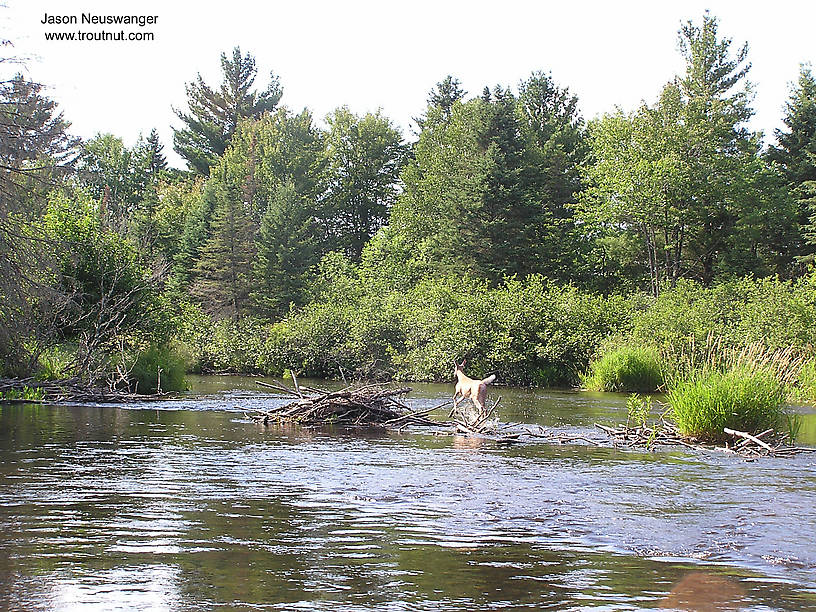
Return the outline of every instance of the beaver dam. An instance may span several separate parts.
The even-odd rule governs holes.
[[[507,443],[533,441],[556,444],[583,443],[598,446],[650,449],[659,446],[680,446],[697,450],[733,453],[749,458],[763,456],[787,456],[808,452],[816,452],[816,448],[793,446],[787,436],[771,429],[755,434],[729,429],[724,432],[733,438],[733,442],[720,446],[702,443],[681,437],[673,423],[663,417],[651,425],[644,423],[636,425],[625,424],[614,427],[595,423],[599,435],[575,434],[556,431],[537,425],[499,422],[497,411],[501,398],[487,404],[482,411],[463,402],[456,411],[451,410],[444,419],[431,417],[433,413],[452,405],[452,399],[420,411],[412,410],[405,398],[413,390],[409,387],[393,387],[380,383],[352,385],[336,392],[300,385],[293,376],[294,388],[257,380],[259,385],[276,391],[293,400],[280,406],[246,413],[248,417],[261,424],[290,423],[311,427],[330,425],[379,427],[402,430],[410,426],[430,429],[435,435],[461,435],[480,436]]]

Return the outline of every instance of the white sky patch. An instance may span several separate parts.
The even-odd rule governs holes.
[[[13,53],[30,57],[24,73],[48,86],[48,94],[59,102],[75,134],[88,138],[101,131],[121,136],[129,146],[156,126],[172,164],[184,165],[172,152],[172,126],[181,126],[171,107],[186,109],[185,86],[199,71],[210,85],[220,84],[220,53],[238,45],[255,56],[259,72],[256,84],[265,88],[270,69],[279,76],[284,90],[282,103],[297,111],[307,105],[319,120],[341,104],[360,114],[381,108],[409,137],[431,88],[449,73],[460,79],[470,96],[480,94],[485,85],[516,86],[534,70],[551,72],[556,82],[578,95],[582,114],[588,119],[620,107],[627,110],[656,99],[662,86],[684,67],[677,49],[677,30],[688,18],[699,22],[707,7],[720,21],[720,35],[734,39],[734,52],[745,40],[750,44],[751,78],[756,90],[754,129],[764,130],[768,143],[775,128],[782,127],[783,107],[802,62],[816,62],[815,2],[784,2],[753,4],[740,1],[632,2],[588,2],[416,0],[411,2],[379,1],[320,1],[314,0],[255,2],[248,0],[5,0],[8,8],[0,9],[0,29],[15,45]],[[158,15],[155,26],[42,25],[44,15],[82,15]],[[153,31],[154,41],[45,41],[46,31],[95,31]],[[0,63],[4,77],[13,69]]]

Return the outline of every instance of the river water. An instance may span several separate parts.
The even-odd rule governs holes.
[[[427,431],[323,430],[260,426],[244,416],[243,411],[283,400],[259,390],[251,378],[199,377],[185,397],[144,407],[0,405],[0,609],[39,610],[480,610],[557,609],[816,610],[816,454],[752,461],[719,453],[670,448],[647,452],[584,445],[502,444],[490,440],[434,435]],[[595,435],[593,422],[612,424],[626,420],[624,395],[500,389],[500,419]],[[409,401],[418,409],[435,405],[450,395],[453,386],[415,385]],[[805,412],[800,442],[816,445],[816,414]]]

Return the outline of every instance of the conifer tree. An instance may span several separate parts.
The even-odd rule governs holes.
[[[281,316],[287,312],[290,304],[303,304],[307,273],[319,260],[321,246],[316,234],[318,229],[307,199],[298,195],[293,182],[289,181],[276,189],[263,217],[256,240],[257,256],[253,266],[254,290],[252,296],[260,312],[268,316]]]
[[[191,170],[203,175],[208,175],[211,167],[225,151],[241,120],[248,117],[256,118],[274,109],[280,100],[282,93],[278,78],[272,73],[267,89],[259,93],[253,89],[257,71],[254,58],[248,53],[242,56],[240,47],[235,47],[231,58],[222,52],[221,61],[223,79],[219,89],[215,90],[205,83],[199,73],[197,80],[186,85],[189,112],[174,110],[186,127],[174,131],[174,150],[187,161]]]
[[[218,197],[223,189],[222,185],[213,180],[209,180],[204,185],[197,203],[186,217],[180,233],[178,250],[173,259],[172,274],[173,285],[182,289],[188,289],[193,279],[195,266],[200,257],[202,248],[209,237],[213,214]]]
[[[167,169],[167,162],[166,157],[163,153],[164,145],[160,142],[159,133],[154,127],[146,140],[146,150],[148,159],[147,164],[147,170],[151,177],[156,177],[162,171]]]
[[[256,229],[246,202],[241,201],[240,195],[217,183],[214,188],[215,202],[209,235],[200,249],[200,256],[194,267],[194,279],[190,292],[200,301],[205,310],[214,316],[237,318],[245,314],[251,287],[251,266],[254,256],[254,242]]]
[[[443,122],[448,122],[451,117],[453,105],[463,99],[467,92],[461,88],[461,82],[455,77],[449,75],[442,81],[437,83],[433,90],[432,89],[427,100],[427,110],[424,116],[415,120],[421,128],[425,127],[426,122],[437,119]]]
[[[786,113],[783,121],[787,130],[776,130],[777,145],[769,148],[767,156],[770,160],[778,164],[786,180],[789,189],[797,204],[796,213],[800,236],[800,243],[795,246],[799,260],[805,263],[812,262],[816,251],[816,80],[809,65],[803,64],[800,68],[799,78],[786,105]]]
[[[0,206],[3,210],[12,206],[18,212],[26,214],[40,210],[46,194],[56,178],[70,171],[77,156],[79,139],[68,135],[70,123],[65,120],[62,112],[57,112],[57,103],[42,94],[42,85],[17,74],[13,78],[0,82],[0,196]]]

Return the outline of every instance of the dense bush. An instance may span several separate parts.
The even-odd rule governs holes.
[[[208,329],[206,334],[196,336],[194,340],[198,345],[197,349],[198,357],[195,370],[207,373],[261,373],[258,363],[264,347],[264,339],[268,333],[266,324],[257,319],[247,317],[238,320],[226,319],[217,322]]]
[[[664,291],[656,300],[639,302],[634,316],[631,336],[634,341],[654,345],[669,359],[695,354],[701,358],[708,349],[709,338],[713,337],[725,347],[741,347],[759,341],[771,349],[792,347],[804,350],[811,346],[816,346],[816,276],[793,282],[770,279],[755,280],[748,278],[725,282],[708,289],[689,281],[680,281],[676,288]]]
[[[661,358],[657,350],[651,347],[629,346],[623,346],[603,353],[599,358],[591,363],[589,373],[582,381],[585,387],[591,390],[602,391],[610,391],[655,392],[662,386],[664,379],[661,364]]]
[[[798,399],[807,402],[816,404],[816,357],[814,357],[804,363],[799,373],[798,388]]]
[[[376,287],[352,298],[338,296],[316,301],[271,327],[263,349],[262,371],[274,374],[291,367],[309,376],[349,375],[417,380],[449,380],[454,359],[468,358],[470,370],[478,375],[497,371],[501,382],[509,384],[574,385],[598,345],[612,333],[618,331],[625,319],[624,300],[583,293],[573,287],[559,287],[536,275],[523,281],[511,279],[499,288],[491,289],[483,282],[440,279],[423,283],[411,290],[399,291]]]
[[[755,433],[771,428],[778,428],[784,424],[785,413],[783,407],[786,391],[774,373],[766,369],[739,367],[724,372],[714,369],[702,371],[675,385],[669,392],[667,398],[672,410],[673,417],[681,434],[703,440],[715,442],[729,438],[723,431],[724,427]]]

